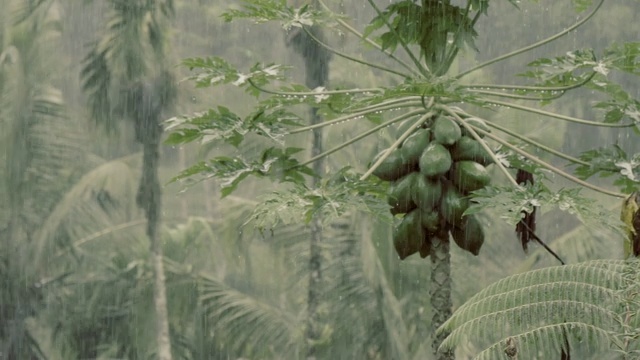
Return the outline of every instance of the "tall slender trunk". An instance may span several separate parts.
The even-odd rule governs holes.
[[[137,199],[138,205],[145,211],[147,219],[147,233],[150,243],[154,275],[154,303],[156,318],[156,337],[158,360],[172,360],[167,304],[165,277],[163,262],[163,250],[159,233],[161,212],[161,187],[158,174],[159,152],[159,145],[161,133],[161,129],[155,129],[143,139],[143,172]]]
[[[438,353],[437,350],[442,342],[449,334],[444,332],[436,336],[436,331],[452,314],[451,286],[452,286],[449,235],[447,231],[440,231],[440,233],[433,237],[430,257],[431,261],[430,301],[432,310],[432,320],[431,327],[433,352],[437,360],[454,360],[454,352],[448,351]],[[449,49],[447,45],[447,32],[442,27],[432,33],[430,41],[438,45],[430,49],[424,49],[426,62],[435,76],[441,76],[447,73],[451,65],[446,56]],[[446,6],[450,5],[450,0],[445,0],[436,2],[428,0],[421,0],[422,10],[426,16],[429,12],[437,14],[446,14]],[[457,54],[457,48],[453,54]]]
[[[430,256],[432,268],[431,271],[430,294],[432,310],[432,347],[437,360],[454,360],[453,352],[449,351],[437,353],[437,349],[448,334],[447,333],[435,334],[435,330],[441,326],[445,321],[451,317],[452,313],[451,288],[450,249],[448,238],[448,233],[444,232],[432,238],[432,244]]]
[[[319,310],[322,299],[322,274],[322,234],[321,217],[315,216],[311,223],[310,230],[309,253],[309,276],[306,329],[305,334],[307,348],[306,353],[307,359],[315,359],[318,351],[318,346],[323,334],[324,325]],[[296,51],[302,55],[305,64],[306,84],[310,89],[325,85],[328,79],[328,63],[331,55],[303,31],[299,31],[288,39],[288,45],[293,46]],[[313,133],[311,156],[315,156],[321,153],[323,148],[322,141],[322,130],[317,128]],[[310,125],[316,124],[323,121],[314,107],[310,111]],[[313,171],[321,177],[324,170],[324,163],[321,159],[313,163]],[[306,29],[316,37],[322,39],[323,35],[320,29],[314,27]],[[312,188],[318,185],[318,179],[314,177],[311,184]]]
[[[189,209],[187,200],[187,196],[180,196],[180,215],[184,220],[188,219],[189,215]],[[180,169],[187,169],[186,155],[184,147],[179,147],[178,152],[178,160]]]
[[[158,360],[172,360],[171,343],[169,335],[169,313],[167,309],[167,299],[162,249],[162,238],[159,233],[161,221],[162,203],[162,190],[158,173],[160,157],[160,142],[162,135],[162,128],[160,124],[162,109],[170,99],[164,95],[163,83],[160,77],[147,83],[139,83],[135,85],[136,102],[139,108],[135,114],[136,124],[136,137],[143,147],[142,174],[136,200],[139,207],[143,209],[147,218],[147,233],[151,250],[151,261],[153,265],[153,297],[156,319],[156,341],[158,349]]]

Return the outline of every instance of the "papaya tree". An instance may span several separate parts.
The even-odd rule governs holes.
[[[219,178],[223,197],[231,193],[249,174],[289,184],[286,189],[265,195],[250,218],[261,229],[296,220],[308,222],[319,216],[324,222],[352,211],[364,211],[393,225],[393,244],[400,260],[417,253],[431,259],[432,348],[439,359],[453,359],[453,347],[466,338],[465,322],[476,317],[484,319],[483,307],[467,314],[467,318],[451,317],[450,243],[477,256],[484,242],[482,212],[486,209],[516,228],[524,251],[531,241],[545,243],[535,234],[535,212],[540,208],[557,208],[576,216],[583,222],[612,230],[621,237],[622,222],[584,193],[585,188],[618,200],[638,187],[638,155],[629,155],[616,146],[590,149],[580,154],[569,153],[527,136],[516,125],[502,124],[486,114],[497,108],[508,109],[533,118],[609,130],[620,130],[631,136],[638,136],[638,102],[629,91],[616,82],[613,72],[629,76],[638,75],[639,43],[614,44],[603,50],[568,49],[560,55],[531,61],[522,75],[526,84],[477,83],[472,74],[538,48],[575,31],[598,14],[605,1],[572,1],[579,19],[555,34],[489,60],[459,70],[458,53],[474,46],[477,35],[476,24],[481,17],[489,15],[489,1],[469,0],[457,5],[449,1],[408,0],[394,1],[383,9],[373,0],[366,1],[375,16],[364,30],[357,30],[344,15],[336,13],[324,2],[288,7],[286,1],[250,0],[224,14],[225,20],[248,18],[258,22],[279,21],[285,31],[302,31],[333,55],[396,78],[394,85],[326,89],[295,84],[285,84],[284,65],[260,63],[247,70],[239,70],[219,57],[185,59],[182,64],[196,73],[191,78],[198,87],[230,85],[240,87],[257,99],[252,113],[243,117],[222,106],[196,115],[176,117],[166,121],[170,144],[220,141],[241,147],[247,133],[254,133],[272,140],[274,144],[253,158],[221,156],[194,165],[176,176],[174,180]],[[630,327],[630,310],[608,313],[610,322],[598,322],[593,318],[577,321],[578,307],[584,303],[566,298],[571,294],[562,282],[559,288],[558,315],[544,317],[531,328],[508,325],[521,317],[494,317],[494,321],[508,319],[486,356],[491,359],[500,349],[510,358],[545,352],[546,356],[564,356],[586,339],[604,340],[593,344],[620,344],[616,339],[625,338],[620,348],[629,352],[631,331],[622,331],[620,337],[608,336],[615,319]],[[308,166],[362,140],[390,131],[398,136],[363,169],[351,164],[328,176],[315,188],[305,185],[305,175],[318,176]],[[372,126],[359,134],[352,134],[345,142],[303,161],[299,156],[300,149],[289,144],[296,137],[349,121],[367,122]],[[601,264],[567,267],[552,273],[567,283],[592,267],[603,267],[618,273],[588,275],[599,286],[606,282],[613,293],[638,280],[626,275],[637,264],[612,262]],[[330,41],[314,35],[313,26],[350,34],[387,57],[385,62],[374,62],[335,48]],[[599,117],[592,120],[542,109],[581,88],[589,90]],[[296,110],[300,104],[312,107],[327,120],[308,126]],[[508,283],[507,291],[517,291],[554,278],[547,274]],[[528,299],[505,296],[517,311],[526,312]],[[596,174],[615,178],[607,187],[586,181]],[[549,174],[571,181],[576,187],[555,188]],[[619,309],[629,309],[631,292],[617,303]],[[473,323],[481,336],[491,321]],[[559,160],[574,169],[568,171],[555,163]],[[579,289],[597,291],[584,284]],[[560,259],[551,248],[544,244],[550,253]],[[522,330],[506,337],[513,328]],[[543,346],[551,339],[554,346]]]

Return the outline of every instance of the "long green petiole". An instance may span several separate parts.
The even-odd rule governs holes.
[[[450,107],[446,106],[437,106],[437,108],[441,109],[449,114],[455,118],[457,122],[469,132],[476,141],[478,141],[483,148],[492,159],[501,171],[514,186],[518,187],[520,186],[502,163],[495,154],[481,137],[477,134],[476,130],[477,128],[470,125],[465,121],[454,111]]]
[[[418,96],[407,96],[398,99],[394,99],[376,104],[373,104],[362,108],[358,108],[358,111],[363,111],[376,110],[382,107],[387,107],[385,106],[396,104],[401,106],[405,103],[409,103],[414,104],[414,101],[422,101],[422,97]],[[349,111],[342,111],[345,113],[349,113]]]
[[[379,65],[362,60],[356,58],[342,52],[333,48],[326,44],[316,37],[310,32],[305,28],[303,28],[307,35],[311,37],[314,41],[327,50],[336,55],[357,63],[370,67],[378,69],[392,74],[401,76],[407,79],[412,77],[409,75],[401,72]]]
[[[446,56],[444,60],[445,62],[439,70],[438,74],[442,74],[444,71],[448,71],[450,67],[457,55],[461,47],[454,45],[459,42],[459,37],[460,31],[462,27],[462,21],[459,25],[455,35],[451,50]],[[481,11],[477,11],[470,24],[470,28],[474,28],[481,15]],[[470,11],[472,1],[468,1],[463,18],[467,17]]]
[[[334,90],[327,90],[315,92],[286,92],[266,89],[261,87],[257,85],[250,79],[248,79],[249,84],[262,92],[274,95],[283,96],[306,96],[329,95],[347,94],[354,93],[381,93],[385,91],[380,88],[356,89]]]
[[[387,18],[383,15],[381,10],[377,6],[373,0],[367,0],[371,6],[376,12],[383,20],[388,29],[392,32],[405,51],[413,62],[416,67],[424,77],[428,78],[429,70],[426,66],[421,63],[409,48],[407,44],[398,33],[394,27],[390,24]]]
[[[478,89],[482,90],[487,89],[512,90],[517,91],[534,91],[545,92],[566,91],[577,88],[581,87],[587,83],[595,76],[596,72],[591,72],[591,74],[583,80],[577,83],[569,85],[563,86],[548,87],[519,85],[505,85],[487,84],[483,84],[461,85],[462,88],[474,89]]]
[[[470,73],[508,58],[515,56],[546,44],[555,40],[571,32],[591,19],[597,12],[605,0],[601,0],[596,6],[586,17],[560,32],[547,38],[530,45],[495,58],[480,64],[472,68],[457,75],[456,78],[459,79]]]
[[[617,124],[596,122],[568,116],[558,114],[534,108],[529,107],[496,100],[483,99],[479,99],[487,103],[505,107],[524,111],[541,115],[584,125],[595,126],[600,127],[621,128],[632,127],[636,125],[632,123],[630,124]]]
[[[486,136],[521,155],[535,163],[569,180],[585,187],[604,194],[620,198],[625,198],[627,195],[607,190],[591,184],[580,179],[562,170],[515,146],[497,136],[479,128],[475,128],[477,132]]]
[[[392,124],[423,113],[427,110],[421,109],[409,112],[387,121],[353,138],[348,141],[343,143],[316,156],[298,165],[298,166],[302,166],[307,165],[315,161],[325,157],[350,145],[370,135],[375,133],[384,128]]]
[[[469,93],[470,92],[492,96],[510,98],[512,99],[541,101],[552,100],[557,99],[563,96],[565,92],[563,91],[559,92],[558,94],[544,97],[542,96],[531,96],[514,94],[498,92],[485,90],[475,89],[468,89]]]
[[[291,131],[290,130],[290,134],[294,134],[339,123],[346,121],[352,120],[356,118],[380,111],[396,109],[400,107],[422,107],[422,102],[416,102],[414,103],[408,103],[402,106],[396,104],[383,107],[374,108],[370,110],[357,112],[328,121],[313,125],[298,128]]]
[[[429,111],[418,119],[415,123],[398,138],[386,151],[368,170],[367,172],[360,177],[360,181],[366,180],[394,150],[398,148],[406,138],[414,132],[416,127],[420,126],[421,124],[425,122],[436,113],[432,111]]]
[[[577,164],[588,166],[592,164],[579,159],[563,153],[527,137],[519,134],[506,128],[484,119],[474,116],[473,118],[482,120],[489,126],[514,137],[533,146],[552,154],[556,156]]]
[[[337,22],[348,31],[367,43],[371,45],[378,50],[388,56],[417,77],[421,77],[420,73],[416,72],[411,66],[402,60],[398,58],[390,52],[385,50],[378,44],[365,36],[357,30],[341,19],[336,19]],[[323,6],[326,11],[333,13],[331,9],[321,0],[317,1]]]

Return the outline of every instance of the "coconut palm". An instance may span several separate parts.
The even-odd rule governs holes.
[[[54,1],[25,2],[9,0],[2,0],[0,6],[3,10],[0,19],[0,131],[3,147],[0,174],[3,184],[0,190],[0,199],[5,204],[0,212],[0,279],[2,291],[0,298],[0,353],[7,358],[31,359],[43,356],[30,324],[42,308],[44,289],[56,283],[56,275],[43,278],[44,259],[33,257],[43,253],[46,244],[38,241],[38,229],[59,199],[66,186],[66,181],[74,171],[72,164],[78,164],[80,137],[66,113],[62,93],[52,85],[54,80],[51,69],[57,64],[49,58],[45,63],[45,54],[54,52],[60,32],[59,5]]]
[[[160,203],[161,189],[158,177],[159,146],[162,130],[160,123],[162,113],[170,107],[175,95],[172,77],[166,66],[167,22],[173,14],[173,0],[141,1],[121,1],[113,0],[107,2],[109,17],[106,30],[100,41],[94,44],[86,58],[82,72],[83,88],[88,94],[94,120],[108,129],[115,129],[117,120],[128,119],[135,130],[136,139],[143,147],[143,170],[136,198],[138,204],[144,211],[148,220],[147,229],[154,260],[154,298],[157,320],[157,335],[158,355],[159,359],[170,359],[171,355],[164,272],[162,258],[162,249],[159,245]]]

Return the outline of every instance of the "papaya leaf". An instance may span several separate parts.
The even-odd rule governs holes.
[[[620,220],[609,211],[591,199],[585,197],[580,194],[581,188],[561,189],[551,191],[539,182],[532,185],[528,184],[518,188],[508,187],[487,187],[473,192],[472,203],[465,215],[473,214],[488,208],[497,213],[498,216],[509,224],[515,226],[524,216],[522,212],[531,213],[535,207],[546,208],[556,208],[574,215],[587,226],[611,229],[622,235],[623,226]]]
[[[271,147],[267,149],[256,159],[246,160],[239,157],[231,157],[223,156],[212,158],[206,162],[202,161],[190,167],[171,179],[169,183],[181,180],[188,180],[187,185],[193,185],[201,181],[212,178],[218,179],[220,184],[222,198],[232,193],[242,181],[250,175],[282,182],[290,182],[296,184],[302,184],[306,181],[304,175],[315,176],[312,170],[305,166],[299,166],[299,161],[292,156],[303,149],[290,147],[283,149]]]
[[[187,67],[192,71],[196,70],[196,74],[186,78],[195,81],[197,88],[209,87],[217,85],[230,84],[245,88],[246,92],[256,97],[262,92],[253,85],[261,86],[267,84],[273,80],[284,80],[283,72],[290,67],[277,64],[257,64],[252,67],[248,73],[243,73],[234,68],[222,58],[216,57],[208,57],[206,58],[191,58],[183,60],[182,64]]]
[[[588,9],[593,3],[593,0],[572,0],[573,6],[574,6],[574,10],[579,13],[584,11]]]
[[[369,23],[364,32],[364,36],[366,37],[385,27],[387,23],[392,27],[375,39],[382,48],[393,52],[401,42],[420,45],[421,55],[430,62],[433,55],[442,53],[442,47],[446,42],[448,34],[457,34],[455,46],[460,47],[467,45],[475,49],[474,41],[477,34],[473,28],[473,21],[468,17],[468,13],[463,8],[439,1],[438,5],[428,5],[427,9],[411,0],[405,0],[392,3]],[[485,15],[488,5],[487,1],[479,0],[474,2],[474,9]]]
[[[470,5],[471,9],[477,11],[483,15],[487,15],[487,13],[489,5],[489,1],[487,0],[469,0]],[[519,1],[515,0],[509,0],[510,3],[515,6],[518,7],[517,5]]]
[[[583,165],[577,166],[575,170],[576,175],[582,179],[586,179],[597,174],[601,177],[608,177],[617,176],[613,183],[626,193],[634,192],[640,185],[640,152],[629,157],[619,146],[615,145],[609,148],[602,147],[584,152],[580,155],[580,159],[590,164],[589,166]]]
[[[576,50],[567,52],[564,56],[560,56],[553,58],[541,58],[535,60],[526,65],[533,69],[517,75],[523,77],[532,78],[538,80],[537,86],[565,86],[580,82],[585,78],[584,70],[590,70],[598,72],[606,72],[607,70],[601,63],[596,61],[594,52],[590,49]],[[581,69],[583,73],[578,73]],[[592,71],[588,71],[588,75]]]
[[[240,145],[247,133],[251,132],[266,137],[283,146],[284,142],[283,137],[288,133],[287,126],[298,126],[299,117],[283,108],[270,109],[268,110],[264,107],[259,107],[252,113],[243,119],[225,107],[220,106],[216,109],[211,109],[204,113],[198,113],[192,116],[173,117],[165,121],[166,130],[171,132],[166,141],[167,144],[179,144],[200,141],[201,145],[216,141],[223,141],[236,147]]]
[[[208,57],[206,58],[187,58],[182,61],[182,65],[188,67],[192,72],[195,68],[202,71],[196,75],[186,78],[189,80],[194,80],[197,87],[206,87],[221,84],[226,84],[238,79],[238,71],[222,58],[218,57]]]
[[[292,188],[285,191],[277,191],[261,196],[261,200],[246,223],[253,222],[257,228],[262,230],[272,228],[280,224],[309,223],[313,217],[320,215],[323,222],[328,224],[349,212],[360,211],[371,214],[382,221],[390,222],[389,207],[386,201],[386,190],[388,185],[384,182],[371,177],[363,181],[359,180],[359,174],[355,173],[350,167],[345,167],[330,177],[323,180],[318,188],[311,189],[303,183],[296,183]]]
[[[609,96],[608,100],[595,103],[593,107],[597,109],[601,109],[604,113],[604,122],[617,123],[624,121],[629,121],[635,124],[634,129],[637,133],[640,128],[640,102],[634,98],[618,84],[613,83],[602,76],[596,76],[587,87],[605,94]]]
[[[263,23],[271,21],[279,21],[284,30],[289,30],[293,27],[311,26],[315,25],[332,26],[335,22],[337,15],[325,12],[319,11],[306,4],[299,8],[288,7],[286,0],[244,0],[242,3],[242,10],[232,9],[222,14],[223,19],[228,22],[238,19],[250,19],[257,23]]]
[[[244,128],[242,119],[227,108],[219,105],[217,109],[211,109],[203,113],[197,113],[192,116],[183,116],[171,118],[165,121],[165,129],[171,132],[165,143],[172,145],[193,142],[198,140],[203,144],[218,140],[222,140],[237,147],[242,141],[246,132]]]

